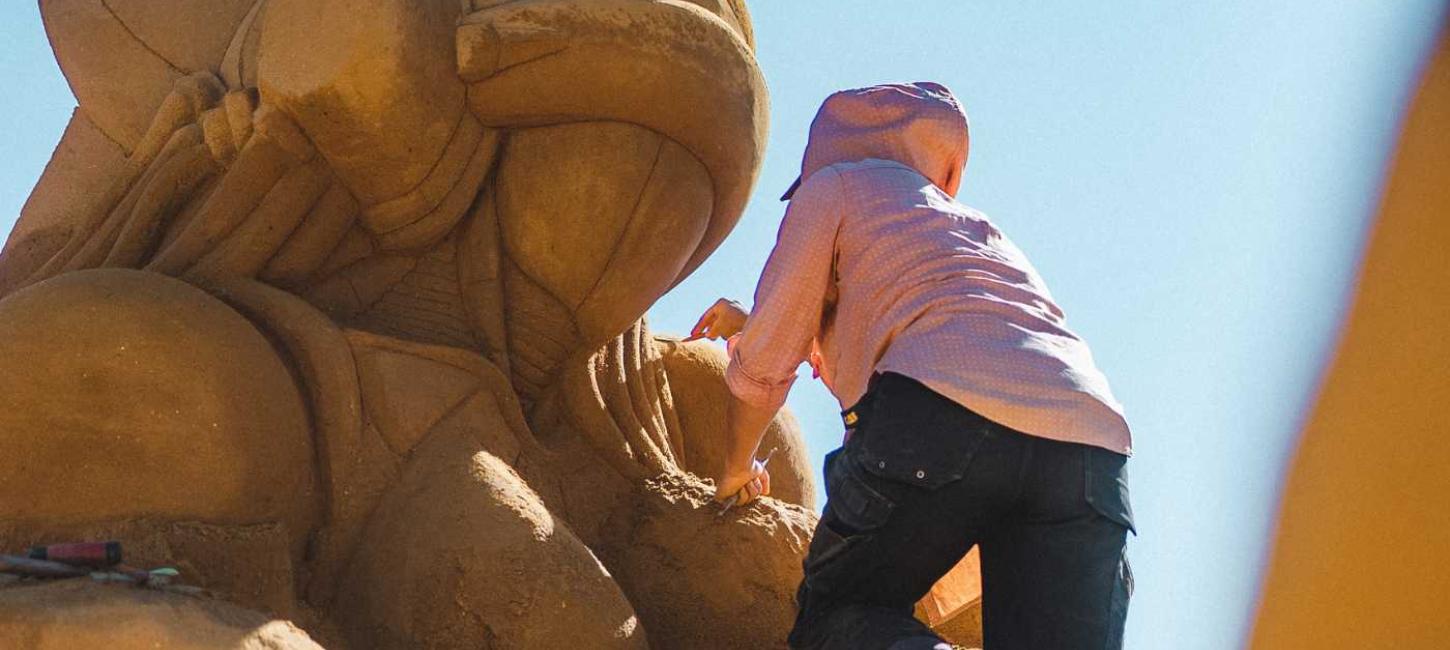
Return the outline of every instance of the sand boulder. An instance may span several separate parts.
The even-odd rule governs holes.
[[[731,395],[723,377],[729,359],[720,345],[709,341],[684,342],[674,337],[656,337],[684,433],[682,465],[702,476],[709,476],[722,463],[727,407]],[[772,480],[772,496],[782,501],[798,505],[813,511],[818,503],[808,454],[799,424],[788,410],[783,409],[771,422],[761,444],[761,454],[776,450],[769,467]]]
[[[102,648],[114,650],[322,650],[320,646],[294,624],[210,598],[161,592],[124,586],[102,585],[83,579],[44,584],[0,587],[0,647],[33,650],[73,650],[83,648]]]
[[[69,273],[9,295],[0,306],[0,445],[0,493],[16,496],[0,501],[0,521],[63,524],[150,517],[241,524],[279,521],[295,532],[310,529],[316,510],[312,441],[304,402],[296,382],[270,343],[254,326],[222,302],[185,282],[149,272],[108,269]]]
[[[615,522],[615,532],[597,550],[634,603],[656,649],[721,648],[781,648],[795,618],[794,595],[802,573],[800,562],[817,520],[814,514],[800,507],[768,498],[719,516],[710,487],[689,476],[667,476],[649,482],[640,489],[632,513]]]
[[[523,480],[503,461],[483,450],[465,436],[435,436],[418,449],[397,488],[385,498],[370,522],[366,541],[343,578],[336,616],[356,647],[405,650],[411,648],[560,648],[639,649],[649,647],[631,605],[592,552],[559,520],[555,518]]]

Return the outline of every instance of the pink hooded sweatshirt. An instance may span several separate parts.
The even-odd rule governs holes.
[[[968,117],[950,91],[937,83],[875,86],[840,92],[827,99],[812,126],[801,174],[755,295],[754,307],[743,331],[731,341],[727,383],[739,399],[772,410],[782,405],[800,364],[809,358],[844,409],[861,399],[874,372],[898,372],[1003,425],[1034,436],[1098,446],[1131,455],[1131,435],[1121,409],[1084,341],[1067,328],[1063,313],[1024,254],[984,215],[954,200],[969,153]]]

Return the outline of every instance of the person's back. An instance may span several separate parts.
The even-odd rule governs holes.
[[[981,546],[985,650],[1119,648],[1132,579],[1123,550],[1132,522],[1124,467],[1132,444],[1128,426],[1084,342],[1068,330],[1063,315],[1025,255],[984,216],[955,202],[970,145],[966,116],[948,89],[934,83],[875,86],[838,93],[828,98],[813,124],[800,179],[784,197],[791,201],[747,318],[737,304],[722,299],[701,318],[694,335],[731,337],[726,378],[732,393],[726,468],[717,477],[717,498],[747,501],[768,491],[768,472],[753,459],[764,424],[783,403],[799,364],[809,356],[843,407],[846,444],[826,457],[827,502],[806,559],[791,648],[945,648],[912,614],[912,606],[974,546]]]
[[[834,317],[819,334],[823,377],[846,407],[858,400],[875,372],[900,372],[998,422],[1035,435],[1096,445],[1122,453],[1131,453],[1128,428],[1102,374],[1095,367],[1086,344],[1068,329],[1063,313],[1025,255],[984,214],[960,204],[916,170],[896,161],[872,159],[831,165],[810,181],[835,185],[828,190],[840,219],[834,243],[836,299]]]

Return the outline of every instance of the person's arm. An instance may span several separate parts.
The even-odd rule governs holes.
[[[824,170],[813,177],[797,191],[782,221],[775,248],[768,259],[756,290],[754,306],[741,332],[731,341],[726,377],[732,396],[728,411],[725,465],[716,472],[717,500],[739,494],[741,503],[747,503],[768,490],[768,476],[755,460],[763,432],[783,404],[796,376],[797,367],[809,357],[833,278],[836,237],[840,222],[841,179],[834,171]]]

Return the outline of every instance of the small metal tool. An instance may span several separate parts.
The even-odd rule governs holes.
[[[722,516],[739,502],[740,496],[738,492],[725,501],[721,509],[717,512],[716,517],[718,518]],[[760,462],[763,470],[767,467],[777,448],[772,448]]]

